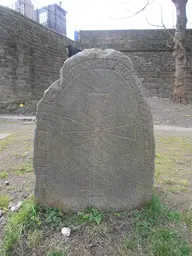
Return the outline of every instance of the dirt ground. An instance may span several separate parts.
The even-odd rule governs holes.
[[[175,104],[167,100],[150,99],[148,100],[152,110],[155,127],[156,155],[155,170],[155,189],[163,196],[164,200],[168,202],[170,208],[182,210],[192,202],[192,127],[192,106],[175,106]],[[15,203],[26,198],[34,192],[35,177],[32,165],[33,149],[33,145],[35,126],[35,122],[8,121],[0,119],[0,134],[10,134],[6,139],[0,139],[0,195],[9,195],[11,202]],[[5,222],[6,221],[0,222],[0,230]],[[5,186],[5,181],[9,181],[9,185]],[[93,255],[104,255],[102,254],[90,254]],[[177,125],[177,129],[173,127]],[[78,253],[73,255],[79,255]]]
[[[192,154],[192,131],[180,127],[177,131],[160,129],[162,127],[166,129],[164,126],[155,126],[156,152],[156,156],[160,158],[158,163],[156,158],[156,168],[155,185],[159,190],[167,193],[171,199],[171,203],[176,205],[181,203],[181,206],[188,202],[192,199],[192,174],[192,168],[191,164]],[[35,177],[33,171],[32,164],[33,148],[33,144],[35,125],[34,123],[26,124],[19,122],[0,121],[0,134],[11,134],[6,138],[0,140],[0,176],[0,193],[11,195],[11,201],[16,202],[25,198],[30,194],[33,193]],[[172,188],[172,191],[167,188],[172,187],[175,181],[177,188]],[[179,178],[183,181],[183,186],[179,182]],[[9,185],[5,186],[5,181],[9,181]],[[171,160],[167,159],[167,155]],[[176,158],[172,159],[174,155]]]
[[[153,116],[154,124],[161,125],[168,125],[184,127],[191,127],[192,129],[192,105],[180,105],[176,104],[169,99],[163,99],[152,97],[154,98],[148,98],[147,100],[149,105],[150,105]]]
[[[11,134],[6,138],[0,141],[0,192],[9,193],[13,201],[16,201],[25,197],[33,191],[34,185],[34,177],[32,165],[33,147],[33,143],[35,126],[35,122],[9,121],[3,120],[0,115],[0,134]],[[185,106],[177,105],[168,99],[149,98],[148,102],[151,107],[155,127],[156,149],[156,154],[162,154],[171,152],[171,154],[176,153],[169,147],[172,144],[176,151],[180,150],[176,147],[179,145],[182,150],[182,158],[186,154],[188,158],[184,166],[184,172],[190,173],[185,178],[187,179],[192,178],[192,170],[190,157],[192,156],[192,151],[189,145],[185,146],[185,141],[188,140],[191,144],[192,134],[192,130],[183,128],[181,127],[187,127],[192,129],[192,105]],[[174,198],[183,201],[184,197],[188,198],[188,193],[191,197],[191,187],[187,193],[178,193]],[[182,143],[178,144],[177,139],[172,143],[167,144],[166,140],[169,140],[169,137],[177,137]],[[4,186],[5,180],[9,180],[10,186]],[[173,126],[178,126],[176,130]],[[179,166],[175,166],[175,168],[179,168]],[[2,172],[5,175],[1,175]],[[156,183],[158,187],[157,181]]]

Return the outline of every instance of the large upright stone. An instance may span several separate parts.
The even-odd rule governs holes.
[[[88,206],[93,206],[105,209],[114,208],[119,210],[130,209],[141,206],[151,199],[154,169],[154,143],[152,117],[150,110],[138,88],[138,81],[135,75],[130,59],[122,53],[112,50],[89,49],[77,54],[67,60],[61,70],[60,79],[51,85],[38,105],[37,116],[37,126],[35,136],[34,159],[34,165],[36,176],[35,196],[40,203],[59,207],[64,211],[80,211]]]

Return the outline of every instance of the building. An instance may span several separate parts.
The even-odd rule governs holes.
[[[31,0],[17,0],[15,3],[15,10],[29,18],[36,21],[36,12],[34,8],[34,6]]]
[[[41,8],[37,10],[37,21],[41,24],[49,28],[54,30],[60,34],[66,36],[66,16],[67,12],[60,6],[62,5],[55,4],[51,4],[53,5],[49,5],[46,7]]]
[[[74,41],[80,41],[79,31],[74,31]]]

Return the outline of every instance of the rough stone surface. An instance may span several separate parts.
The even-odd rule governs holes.
[[[121,53],[113,50],[107,50],[89,49],[77,54],[66,61],[60,73],[60,79],[51,85],[38,105],[37,114],[37,125],[35,134],[34,157],[34,167],[36,175],[35,197],[41,204],[58,206],[64,211],[79,211],[89,206],[93,206],[105,209],[114,208],[119,210],[130,209],[143,205],[151,198],[154,168],[154,143],[152,117],[150,110],[139,89],[130,59]]]

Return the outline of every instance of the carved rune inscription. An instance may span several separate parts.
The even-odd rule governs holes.
[[[64,211],[73,210],[77,211],[91,205],[104,208],[131,209],[143,203],[150,198],[153,178],[153,165],[146,167],[150,161],[154,161],[153,156],[153,136],[151,116],[149,109],[145,106],[145,102],[138,103],[137,96],[132,88],[133,81],[127,79],[117,70],[98,68],[89,68],[82,70],[77,74],[71,74],[71,79],[67,85],[61,90],[52,104],[47,123],[48,129],[45,131],[46,135],[46,155],[42,161],[38,155],[33,163],[37,165],[36,170],[36,176],[41,182],[36,184],[36,197],[40,202],[61,206]],[[40,164],[43,160],[45,166],[40,170]],[[37,126],[37,132],[36,141],[38,136],[38,123]],[[41,102],[39,108],[39,113],[41,110]],[[144,128],[149,127],[145,132]],[[140,115],[142,110],[144,115]]]

